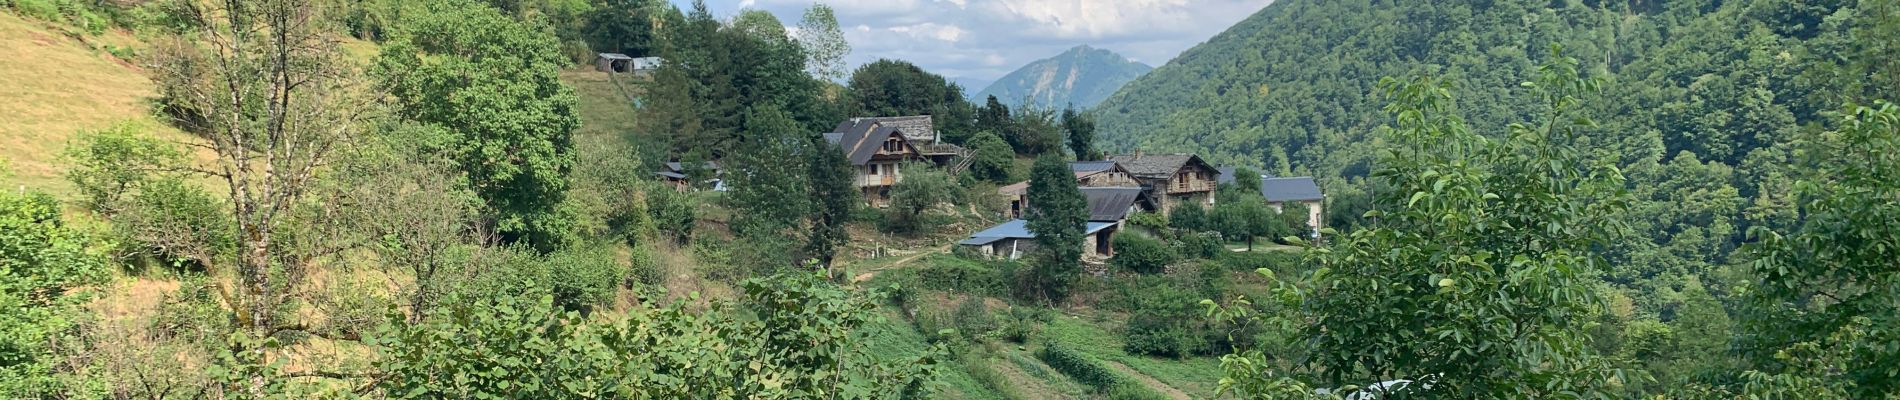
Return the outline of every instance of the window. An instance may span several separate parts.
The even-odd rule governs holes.
[[[884,143],[883,150],[887,152],[899,152],[902,147],[901,143],[895,138],[893,138],[888,140]]]

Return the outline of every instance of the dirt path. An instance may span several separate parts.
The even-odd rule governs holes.
[[[1158,391],[1167,396],[1173,399],[1184,400],[1189,400],[1193,398],[1187,393],[1164,383],[1154,378],[1139,372],[1119,362],[1110,360],[1100,360],[1105,364],[1126,376],[1133,378],[1143,385]]]
[[[858,283],[870,280],[882,271],[900,267],[928,255],[947,252],[956,244],[952,243],[947,245],[941,246],[920,252],[874,269],[859,274],[853,277],[852,283]]]

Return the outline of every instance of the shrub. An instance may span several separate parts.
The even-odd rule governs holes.
[[[1111,370],[1078,352],[1055,342],[1050,342],[1037,354],[1040,359],[1054,369],[1070,377],[1079,382],[1101,391],[1105,391],[1122,383],[1122,378]]]
[[[690,241],[693,229],[698,219],[697,204],[691,196],[661,188],[647,191],[650,197],[648,211],[656,229],[667,239],[676,244],[685,244]]]
[[[1118,287],[1120,305],[1132,314],[1122,330],[1124,338],[1124,349],[1127,353],[1179,358],[1205,352],[1210,349],[1208,336],[1214,331],[1207,328],[1199,307],[1200,293],[1187,290],[1174,280],[1161,277],[1148,277],[1127,281]]]
[[[653,248],[645,245],[633,246],[629,259],[631,263],[625,283],[655,286],[664,284],[664,274],[655,257]]]
[[[1185,258],[1213,259],[1230,252],[1226,250],[1217,234],[1209,233],[1201,233],[1183,232],[1177,235],[1172,245],[1176,254]]]
[[[1019,344],[1026,343],[1030,337],[1034,337],[1040,332],[1043,325],[1051,321],[1053,316],[1049,309],[1028,307],[1012,307],[1008,311],[998,331],[998,336],[1005,340]]]
[[[967,293],[984,296],[1003,297],[1008,294],[1008,275],[1004,272],[1012,262],[984,262],[944,256],[930,256],[924,266],[913,270],[917,285],[921,288],[926,289]]]
[[[1189,202],[1180,205],[1171,210],[1167,216],[1170,226],[1176,229],[1188,232],[1200,232],[1213,230],[1208,219],[1208,211],[1198,202]]]
[[[974,340],[979,337],[983,336],[996,329],[997,321],[987,308],[982,298],[976,297],[966,297],[957,307],[950,317],[953,325],[963,337]]]
[[[589,312],[596,306],[610,303],[627,273],[624,267],[615,261],[611,253],[604,246],[563,249],[538,260],[546,266],[541,278],[553,297],[556,305],[563,310]]]
[[[1111,259],[1111,264],[1119,268],[1145,274],[1152,274],[1164,272],[1166,266],[1174,261],[1176,257],[1172,249],[1157,240],[1131,234],[1118,235],[1113,239],[1115,252],[1115,257]]]
[[[57,21],[60,17],[57,5],[48,0],[13,0],[13,7],[22,15],[33,18],[50,21]]]
[[[1161,231],[1167,229],[1169,222],[1165,216],[1159,213],[1151,212],[1139,212],[1132,215],[1128,218],[1128,223],[1133,226],[1144,228],[1155,231]]]
[[[1279,251],[1257,251],[1255,252],[1226,252],[1215,258],[1219,263],[1231,271],[1250,272],[1262,268],[1267,268],[1278,274],[1294,274],[1300,268],[1301,254]]]

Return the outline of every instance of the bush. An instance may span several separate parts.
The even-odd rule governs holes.
[[[1198,202],[1189,202],[1180,205],[1171,210],[1167,216],[1170,226],[1176,229],[1186,232],[1200,232],[1213,230],[1209,220],[1208,211]]]
[[[1145,274],[1154,274],[1164,272],[1167,265],[1173,262],[1176,257],[1172,249],[1157,240],[1130,234],[1116,235],[1113,241],[1115,252],[1115,257],[1111,259],[1111,264],[1122,269]]]
[[[1054,369],[1074,379],[1099,391],[1106,391],[1122,383],[1122,378],[1111,370],[1078,352],[1055,342],[1050,342],[1037,354],[1039,359]]]
[[[1144,228],[1158,232],[1167,229],[1169,222],[1165,216],[1159,213],[1151,212],[1139,212],[1132,215],[1128,218],[1128,223],[1133,226]]]
[[[1177,236],[1172,244],[1176,254],[1185,258],[1213,259],[1230,252],[1226,250],[1217,234],[1206,233],[1183,232]]]
[[[1035,336],[1041,331],[1041,327],[1052,320],[1053,314],[1050,310],[1042,308],[1026,307],[1012,307],[1008,311],[998,331],[998,336],[1005,340],[1019,344],[1027,343],[1028,339]]]
[[[951,316],[952,324],[963,337],[974,340],[996,329],[997,325],[996,319],[991,314],[984,303],[984,299],[977,297],[966,297],[958,306]]]
[[[1257,251],[1255,252],[1226,252],[1215,258],[1219,263],[1231,271],[1250,272],[1262,268],[1266,268],[1284,276],[1299,272],[1302,254],[1297,253],[1278,251]]]
[[[663,285],[664,281],[664,272],[658,264],[653,250],[650,246],[640,245],[632,248],[630,257],[631,264],[625,281],[629,284],[639,284],[653,286]]]
[[[24,16],[49,21],[56,21],[60,18],[58,6],[51,1],[47,0],[13,0],[13,6],[18,12]]]
[[[647,191],[649,198],[648,211],[656,229],[668,240],[676,244],[685,244],[689,242],[698,218],[697,204],[691,196],[661,188]]]
[[[1116,289],[1118,297],[1108,304],[1132,313],[1122,330],[1125,352],[1137,354],[1179,358],[1208,352],[1211,348],[1209,336],[1215,334],[1202,317],[1199,302],[1203,293],[1188,290],[1174,279],[1165,277],[1145,277],[1121,282]]]
[[[916,284],[921,288],[942,291],[960,292],[984,296],[999,297],[1006,297],[1009,291],[1008,276],[1006,271],[1013,262],[1004,261],[994,262],[986,262],[943,256],[929,256],[924,266],[913,270]]]

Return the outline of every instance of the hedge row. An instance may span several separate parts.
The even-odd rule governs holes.
[[[1036,355],[1054,369],[1104,394],[1106,398],[1114,400],[1161,400],[1167,397],[1120,374],[1074,350],[1064,347],[1057,343],[1051,342]]]

